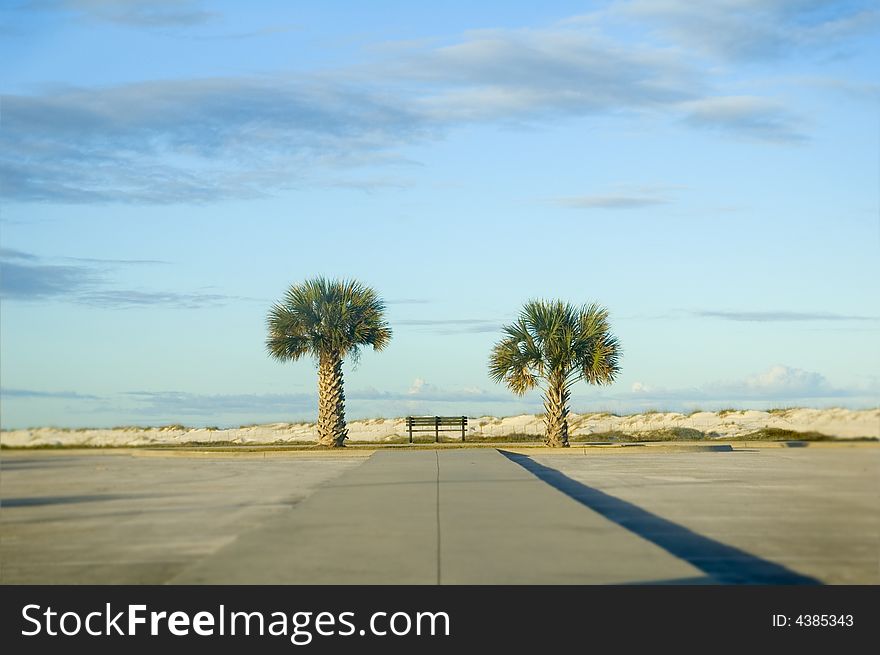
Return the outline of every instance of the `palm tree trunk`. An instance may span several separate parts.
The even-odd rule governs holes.
[[[334,447],[344,447],[344,442],[347,437],[347,431],[344,413],[344,401],[342,360],[337,352],[328,352],[321,355],[319,362],[318,378],[319,390],[318,443],[325,446]]]
[[[546,433],[545,444],[551,447],[569,447],[567,417],[569,413],[568,405],[571,392],[565,386],[564,376],[553,373],[549,378],[549,382],[544,401]]]

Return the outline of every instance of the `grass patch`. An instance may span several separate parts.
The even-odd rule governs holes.
[[[697,429],[682,427],[674,427],[665,429],[648,432],[649,441],[688,441],[701,440],[706,438],[705,433]]]
[[[409,435],[393,435],[374,442],[357,441],[353,443],[365,444],[368,443],[397,445],[402,444],[409,444]],[[413,444],[431,444],[435,443],[435,437],[433,433],[413,433]],[[445,436],[442,432],[439,438],[439,443],[450,443],[461,442],[460,433],[458,437]],[[474,439],[468,439],[469,442]]]
[[[610,431],[606,432],[578,435],[570,438],[570,443],[591,443],[595,442],[602,443],[608,443],[629,442],[637,440],[633,435],[619,431]]]
[[[569,441],[576,443],[595,442],[610,443],[659,442],[686,441],[694,441],[706,439],[706,434],[696,429],[681,427],[670,428],[632,433],[628,433],[620,431],[613,431],[582,435],[573,438]]]
[[[492,436],[484,436],[472,435],[467,438],[467,442],[478,443],[513,443],[536,442],[543,442],[543,436],[536,434],[512,433],[512,434]]]
[[[534,434],[516,433],[504,435],[482,436],[477,433],[473,433],[466,436],[465,443],[518,443],[539,442],[543,442],[543,436]],[[370,443],[400,445],[401,444],[409,444],[409,440],[408,436],[403,436],[395,435],[378,442],[356,442],[360,444]],[[431,444],[435,443],[433,435],[420,437],[414,434],[413,439],[413,444]],[[445,444],[462,443],[460,435],[456,437],[441,435],[439,443]]]
[[[868,436],[853,438],[841,438],[813,431],[801,432],[786,429],[766,427],[747,434],[734,437],[727,437],[723,440],[738,441],[797,441],[820,442],[839,442],[843,443],[856,442],[874,442],[879,441],[877,437]]]
[[[837,439],[835,437],[814,431],[804,432],[799,432],[792,430],[766,427],[744,435],[729,438],[732,440],[743,441],[787,441],[791,440],[804,441],[832,441]]]
[[[410,442],[408,436],[393,435],[393,436],[382,439],[379,443],[384,444],[402,444]],[[427,440],[419,438],[414,435],[414,442],[426,442]]]

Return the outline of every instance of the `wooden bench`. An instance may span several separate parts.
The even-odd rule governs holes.
[[[435,442],[439,442],[440,432],[453,431],[460,432],[462,442],[465,442],[466,429],[468,420],[466,416],[445,417],[437,416],[407,416],[406,422],[409,438],[409,443],[413,443],[413,432],[427,432],[432,431],[435,435]]]

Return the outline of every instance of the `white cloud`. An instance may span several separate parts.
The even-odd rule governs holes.
[[[632,383],[629,393],[611,395],[615,400],[670,404],[695,403],[710,403],[730,405],[761,401],[772,402],[801,402],[824,399],[839,399],[872,396],[869,389],[846,389],[834,387],[822,374],[784,365],[778,364],[740,380],[710,382],[698,388],[675,389],[646,384],[639,381]]]
[[[308,181],[311,171],[392,165],[398,160],[389,157],[388,147],[410,141],[424,128],[424,119],[407,110],[398,100],[309,79],[218,78],[197,80],[152,81],[105,88],[62,88],[39,95],[5,95],[4,100],[4,128],[0,134],[0,189],[6,197],[24,201],[169,203],[174,202],[207,202],[232,197],[257,197]]]
[[[35,399],[65,404],[64,418],[85,425],[131,423],[161,424],[174,422],[231,425],[256,422],[314,420],[317,414],[317,392],[312,388],[300,393],[222,394],[215,395],[170,391],[141,391],[98,396],[68,392],[50,392],[22,389],[3,389],[4,419],[12,425],[20,423],[6,417],[15,415],[22,405]],[[576,411],[611,411],[626,413],[659,408],[675,411],[693,408],[800,406],[841,406],[860,407],[877,406],[880,396],[877,378],[864,388],[840,388],[833,385],[822,374],[779,364],[738,381],[719,382],[692,389],[670,389],[638,381],[633,383],[628,391],[602,390],[582,384],[575,387],[572,409]],[[406,391],[387,391],[353,388],[346,393],[346,415],[351,420],[362,417],[449,414],[477,416],[503,416],[541,412],[541,393],[534,392],[521,399],[503,388],[488,390],[477,388],[445,389],[416,377]]]
[[[559,114],[581,115],[610,110],[649,110],[694,96],[701,85],[699,73],[682,57],[663,49],[639,47],[630,43],[625,45],[598,37],[590,30],[556,28],[536,30],[483,30],[470,32],[458,43],[433,49],[402,60],[392,71],[402,79],[433,83],[434,89],[420,96],[418,103],[433,118],[443,121],[515,119],[529,120]]]
[[[685,122],[697,127],[721,130],[730,133],[758,140],[792,143],[805,140],[805,135],[798,130],[799,120],[778,101],[764,97],[750,96],[720,96],[703,98],[682,103],[680,107],[686,113]]]
[[[428,385],[424,380],[420,378],[415,378],[410,388],[408,389],[407,394],[412,395],[416,395],[429,391],[436,389],[433,385]]]
[[[374,173],[377,168],[408,163],[398,152],[407,145],[438,139],[451,130],[473,122],[539,125],[569,118],[609,115],[632,118],[648,113],[673,120],[685,113],[685,124],[773,143],[791,143],[804,139],[798,119],[779,101],[752,95],[726,96],[715,87],[719,77],[680,48],[604,33],[599,13],[593,22],[575,22],[542,29],[499,29],[468,32],[448,45],[427,44],[399,51],[380,62],[303,75],[147,81],[102,88],[58,88],[33,95],[4,95],[4,128],[0,133],[0,191],[8,200],[74,203],[203,203],[230,198],[255,198],[308,185],[344,184],[364,188],[408,186],[406,179]],[[73,0],[64,6],[125,21],[196,20],[201,11],[199,3],[134,1],[125,3]],[[560,199],[572,206],[609,209],[659,204],[664,197],[621,195]],[[822,22],[822,29],[843,31],[846,15]],[[628,5],[631,16],[646,16],[644,6]],[[349,173],[364,167],[373,173],[363,178]],[[663,14],[675,14],[680,5],[672,1]]]
[[[819,397],[829,394],[833,395],[837,393],[831,386],[826,378],[818,373],[781,365],[776,365],[761,373],[747,378],[742,385],[743,389],[756,394],[761,394],[777,396],[800,397]]]
[[[391,399],[423,400],[435,402],[516,402],[516,397],[504,391],[489,391],[475,387],[452,389],[445,389],[416,377],[404,396],[390,392],[381,393],[381,397]]]
[[[828,2],[821,0],[714,0],[710,2],[694,2],[690,0],[632,0],[617,3],[610,11],[620,16],[643,21],[663,38],[699,53],[729,60],[774,60],[797,53],[809,55],[835,48],[845,39],[872,34],[880,21],[880,12],[870,0],[854,0],[847,2]]]

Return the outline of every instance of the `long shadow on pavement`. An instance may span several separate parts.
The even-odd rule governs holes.
[[[723,584],[770,584],[801,585],[822,584],[817,579],[797,573],[783,566],[699,534],[685,527],[647,511],[638,506],[583,484],[552,468],[543,465],[526,456],[500,450],[502,454],[540,479],[583,505],[691,564]]]
[[[6,508],[44,506],[66,504],[72,504],[105,501],[150,498],[154,496],[147,494],[121,495],[109,494],[101,494],[99,495],[82,495],[60,496],[32,497],[4,498],[0,500],[0,507]]]

